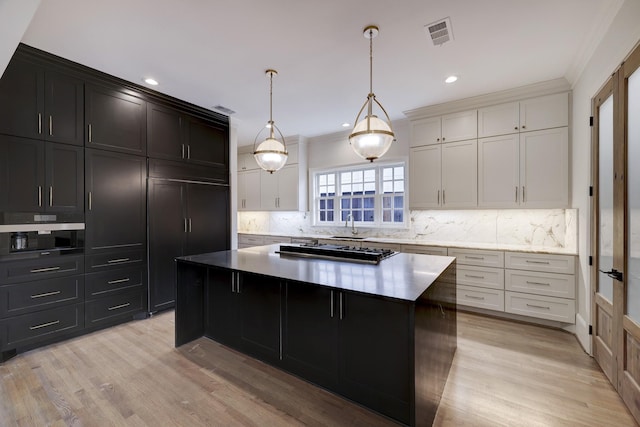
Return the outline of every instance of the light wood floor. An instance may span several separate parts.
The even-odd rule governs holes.
[[[287,426],[291,425],[364,426],[390,426],[390,421],[289,375],[205,339],[200,339],[179,349],[173,349],[174,313],[168,312],[146,320],[134,322],[23,354],[0,366],[0,426],[211,426]],[[636,426],[622,402],[593,360],[583,352],[572,335],[563,332],[468,314],[460,313],[458,319],[458,349],[434,426]]]

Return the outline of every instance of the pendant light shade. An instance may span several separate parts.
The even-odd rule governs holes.
[[[275,124],[272,117],[272,96],[273,76],[277,75],[277,71],[269,68],[266,72],[270,79],[270,117],[266,127],[269,131],[268,137],[255,147],[259,137],[265,129],[259,131],[254,141],[254,157],[257,163],[262,169],[271,173],[280,169],[286,164],[288,154],[282,133],[280,131]],[[280,140],[277,139],[276,130],[280,138]]]
[[[361,157],[372,162],[386,153],[395,139],[395,137],[388,114],[384,108],[377,100],[372,88],[373,61],[372,50],[372,39],[377,36],[379,29],[373,25],[365,28],[363,33],[364,37],[369,39],[370,43],[370,89],[367,99],[358,114],[353,131],[349,136],[349,141],[354,151]],[[373,114],[374,103],[381,110],[385,117],[386,121]],[[361,115],[366,110],[366,116],[361,119]]]

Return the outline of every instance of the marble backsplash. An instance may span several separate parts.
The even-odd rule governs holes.
[[[490,244],[564,249],[577,253],[577,209],[493,210],[420,210],[410,211],[410,228],[396,228],[370,229],[358,226],[359,236],[412,240],[422,243],[436,242]],[[238,212],[238,232],[290,235],[349,235],[350,228],[316,226],[312,224],[311,214],[307,212]]]

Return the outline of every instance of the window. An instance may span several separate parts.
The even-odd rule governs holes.
[[[406,169],[404,161],[399,163],[379,164],[372,166],[317,171],[313,173],[313,212],[315,225],[325,225],[336,226],[352,220],[362,226],[378,227],[382,226],[405,227],[406,212],[405,175]]]

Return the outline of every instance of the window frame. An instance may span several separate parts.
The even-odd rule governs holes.
[[[348,172],[354,173],[360,171],[375,170],[375,190],[373,194],[374,204],[373,208],[374,216],[374,221],[353,220],[355,226],[362,228],[391,229],[408,229],[410,222],[409,218],[408,169],[408,159],[403,158],[366,164],[353,164],[335,167],[314,168],[309,170],[309,176],[310,212],[312,216],[312,225],[319,227],[343,227],[345,223],[343,216],[342,200],[368,197],[364,193],[360,195],[353,195],[341,196],[341,174]],[[402,183],[403,187],[403,193],[387,193],[386,196],[392,198],[391,216],[393,219],[393,210],[401,210],[393,207],[393,199],[395,194],[402,194],[403,200],[403,205],[401,209],[403,222],[384,222],[383,187],[383,169],[394,167],[403,167]],[[320,197],[320,191],[319,176],[331,174],[335,176],[333,196]],[[320,211],[329,212],[328,206],[329,200],[333,200],[333,221],[320,221]],[[321,210],[321,200],[325,200],[325,208]],[[364,199],[363,204],[359,209],[364,213]],[[399,181],[394,175],[392,182]],[[351,203],[348,211],[354,210]],[[351,217],[348,224],[351,225]]]

